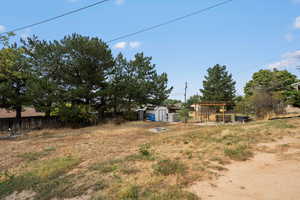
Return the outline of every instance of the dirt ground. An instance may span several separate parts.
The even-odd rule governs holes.
[[[140,200],[246,200],[300,200],[300,119],[289,119],[287,120],[262,121],[245,124],[220,125],[216,126],[199,126],[195,124],[176,124],[141,122],[131,122],[120,125],[108,124],[78,129],[58,129],[33,131],[23,137],[11,140],[0,140],[0,199],[11,200]],[[159,127],[163,127],[162,131],[156,131]]]
[[[282,152],[276,154],[268,153],[259,153],[252,159],[246,162],[235,162],[226,167],[229,170],[216,180],[212,181],[199,182],[191,187],[190,191],[198,195],[204,200],[284,200],[300,200],[300,150],[296,148],[290,148]],[[277,142],[258,145],[273,149],[280,145],[299,144],[300,140],[293,138],[285,138]]]

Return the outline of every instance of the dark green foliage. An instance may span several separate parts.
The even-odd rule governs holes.
[[[60,120],[66,124],[66,125],[70,125],[76,127],[91,125],[95,122],[97,121],[97,116],[94,115],[94,114],[87,112],[86,111],[85,106],[75,105],[70,106],[66,105],[60,105],[59,108],[58,115],[60,116]]]
[[[238,104],[241,109],[241,107],[249,113],[255,113],[257,117],[264,117],[271,113],[281,114],[284,113],[284,106],[287,104],[291,104],[297,106],[299,98],[297,92],[292,86],[292,84],[298,82],[297,77],[286,70],[280,71],[275,69],[273,70],[261,70],[253,74],[252,79],[246,85],[244,89],[245,97],[243,101]]]
[[[35,37],[22,41],[27,58],[27,63],[30,67],[33,78],[30,82],[27,94],[34,97],[30,103],[39,111],[45,112],[47,116],[58,114],[64,122],[82,125],[88,124],[95,119],[89,113],[98,113],[98,119],[103,119],[105,113],[113,111],[115,114],[127,111],[127,115],[123,117],[128,120],[136,120],[136,114],[132,115],[132,110],[144,105],[151,104],[160,105],[167,99],[172,89],[167,87],[168,79],[165,73],[159,75],[156,70],[151,57],[147,57],[142,53],[136,54],[133,60],[127,61],[121,53],[114,59],[108,45],[98,38],[85,37],[77,34],[66,36],[61,40],[47,41],[42,41]]]
[[[120,111],[121,109],[119,105],[125,106],[129,110],[134,107],[141,106],[149,104],[160,105],[167,99],[173,88],[168,88],[168,81],[167,74],[164,73],[160,75],[156,72],[155,65],[151,63],[152,59],[151,57],[146,57],[143,53],[139,53],[135,55],[134,60],[128,61],[124,58],[122,54],[118,55],[115,61],[115,66],[114,66],[112,75],[110,77],[110,86],[108,91],[110,95],[111,103],[112,106],[115,111]]]
[[[235,95],[236,91],[235,88],[235,84],[236,84],[232,77],[233,76],[227,72],[226,66],[216,65],[214,67],[210,68],[207,70],[208,74],[203,82],[203,89],[200,90],[202,94],[201,100],[203,101],[224,102],[222,101],[229,102],[233,102]]]
[[[105,96],[107,85],[108,87],[107,79],[112,69],[114,62],[111,51],[106,44],[97,38],[86,37],[76,34],[72,34],[59,41],[48,42],[46,41],[40,41],[36,38],[30,39],[26,42],[23,41],[27,53],[30,58],[31,64],[40,80],[32,84],[32,94],[37,93],[35,103],[37,109],[42,110],[48,113],[53,110],[53,106],[64,105],[69,102],[75,109],[85,107],[85,113],[89,113],[93,107],[94,110],[105,105],[101,97]],[[62,113],[67,113],[63,111]]]
[[[180,105],[183,103],[179,100],[173,99],[168,99],[164,101],[163,105],[168,106],[173,106]]]
[[[201,100],[201,96],[199,95],[194,95],[190,97],[187,101],[187,106],[190,107],[191,105],[199,103]]]
[[[286,102],[287,104],[292,105],[296,107],[300,107],[300,91],[294,90],[288,90],[290,91],[286,91],[285,94],[287,96],[287,100]]]
[[[108,45],[100,39],[96,37],[87,37],[76,34],[65,36],[62,40],[47,41],[43,41],[34,36],[20,41],[23,46],[9,45],[8,37],[1,37],[0,41],[3,47],[0,51],[0,108],[13,109],[17,111],[17,118],[21,119],[22,106],[33,106],[37,111],[44,112],[47,117],[58,115],[62,121],[68,124],[74,124],[78,126],[89,125],[98,120],[103,118],[113,111],[116,117],[120,112],[125,113],[124,118],[127,120],[137,120],[137,114],[132,112],[139,107],[149,104],[161,105],[168,97],[172,89],[168,87],[168,78],[166,73],[158,74],[152,61],[152,58],[146,56],[142,53],[136,54],[133,60],[127,61],[121,53],[114,59]]]
[[[182,107],[179,111],[179,116],[182,121],[186,122],[190,119],[189,112],[190,112],[189,108],[185,107]]]
[[[19,48],[16,44],[12,44],[14,45],[4,46],[0,51],[0,107],[16,111],[16,117],[18,122],[20,122],[21,118],[22,107],[26,105],[30,105],[31,97],[28,91],[29,86],[29,82],[32,78],[31,69],[27,61],[27,58],[24,53],[24,48],[20,47]]]
[[[286,92],[293,90],[292,85],[292,84],[298,82],[297,77],[286,70],[284,70],[280,71],[275,69],[276,70],[260,70],[260,71],[253,74],[252,79],[246,85],[244,89],[246,96],[252,96],[256,90],[262,90],[267,91],[271,93],[277,93],[281,95],[282,100],[286,101],[288,96]]]
[[[184,174],[186,170],[186,168],[184,164],[179,162],[180,161],[174,161],[167,159],[165,160],[161,160],[157,162],[157,163],[153,165],[154,172],[158,174],[160,174],[166,176],[174,174]]]

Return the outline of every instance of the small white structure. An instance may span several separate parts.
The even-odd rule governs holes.
[[[168,122],[168,113],[169,115],[168,109],[167,107],[159,106],[158,107],[150,108],[149,107],[146,111],[147,119],[151,121],[162,122]]]

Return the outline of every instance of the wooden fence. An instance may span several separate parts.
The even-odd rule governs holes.
[[[0,121],[0,132],[6,132],[9,130],[30,130],[44,128],[50,128],[57,127],[61,124],[60,120],[56,117],[47,118],[45,117],[38,116],[36,117],[22,117],[22,121],[21,125],[18,124],[15,118],[1,118]]]

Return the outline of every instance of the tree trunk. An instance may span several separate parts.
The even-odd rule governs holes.
[[[51,115],[51,110],[50,109],[45,112],[45,117],[49,119]]]
[[[114,101],[113,105],[114,103],[113,107],[113,111],[114,109],[113,114],[115,118],[117,115],[117,111],[118,113],[117,108],[117,98],[118,97],[114,96]]]
[[[16,117],[17,129],[20,129],[22,124],[22,118],[21,114],[22,110],[22,106],[17,106],[16,109]]]

